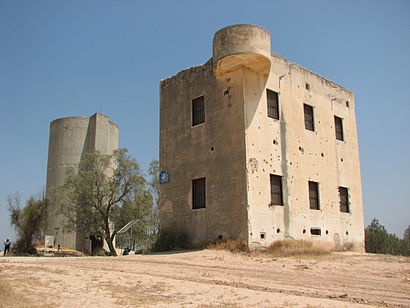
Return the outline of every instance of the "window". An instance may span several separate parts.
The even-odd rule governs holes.
[[[206,206],[206,178],[200,178],[192,181],[192,208],[195,209],[205,208]]]
[[[309,197],[310,209],[320,210],[319,203],[319,198],[318,183],[316,182],[310,181],[308,182],[309,192]]]
[[[336,139],[342,141],[344,140],[343,131],[343,127],[342,118],[335,116],[334,117],[335,125],[335,129]]]
[[[279,119],[279,110],[278,93],[267,89],[266,92],[267,96],[267,100],[268,116],[269,117],[276,119]]]
[[[314,122],[313,107],[309,105],[305,104],[304,105],[304,115],[305,125],[305,129],[309,130],[314,131]]]
[[[314,235],[321,235],[321,229],[319,228],[311,228],[310,231],[311,234]]]
[[[343,187],[339,187],[340,206],[340,211],[345,213],[349,213],[350,212],[349,205],[349,201],[348,188]]]
[[[192,126],[194,126],[205,122],[205,112],[204,95],[193,100],[192,101]]]
[[[282,198],[282,177],[280,176],[270,174],[271,197],[271,204],[274,205],[283,205]]]

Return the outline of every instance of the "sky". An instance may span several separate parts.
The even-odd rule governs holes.
[[[49,125],[52,120],[68,116],[90,116],[96,112],[106,113],[120,128],[120,147],[126,147],[145,170],[151,160],[159,158],[159,81],[183,69],[204,63],[212,56],[212,39],[216,31],[231,24],[248,23],[261,25],[271,33],[271,47],[274,52],[352,90],[355,95],[365,219],[365,226],[375,217],[391,232],[401,237],[410,220],[410,1],[347,0],[343,1],[318,0],[258,1],[222,0],[199,1],[195,0],[142,1],[132,0],[77,0],[67,1],[45,0],[0,0],[0,240],[14,235],[10,226],[6,197],[17,190],[26,198],[39,192],[45,188],[49,131]]]

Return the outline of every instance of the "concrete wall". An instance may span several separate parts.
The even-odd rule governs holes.
[[[62,217],[58,214],[58,197],[52,194],[53,188],[64,184],[65,179],[66,169],[70,167],[77,169],[83,156],[87,151],[96,150],[106,154],[110,154],[118,148],[118,139],[119,129],[117,125],[108,119],[104,114],[97,113],[90,117],[70,117],[62,118],[52,121],[50,125],[49,150],[48,155],[46,193],[48,198],[57,202],[50,211],[48,227],[46,231],[46,235],[54,235],[57,243],[54,244],[82,251],[86,249],[89,250],[90,243],[86,235],[79,232],[67,232],[63,227]]]
[[[213,58],[203,65],[187,69],[161,82],[160,159],[161,170],[169,170],[172,182],[161,185],[160,211],[162,228],[177,228],[187,230],[195,242],[214,240],[220,233],[223,237],[243,239],[253,246],[267,245],[275,240],[287,238],[310,239],[337,246],[353,243],[357,250],[363,250],[364,231],[359,159],[353,93],[348,90],[302,67],[266,50],[270,47],[269,33],[263,28],[253,25],[234,25],[218,31],[214,36]],[[192,178],[207,177],[207,209],[192,210]],[[205,97],[206,122],[202,124],[191,127],[191,101],[201,95]],[[282,176],[283,206],[270,206],[270,174]],[[267,116],[266,88],[279,93],[280,119],[276,120]],[[320,210],[309,209],[308,181],[319,182]],[[350,213],[340,213],[338,186],[349,188]],[[315,131],[305,130],[303,103],[314,107]],[[334,115],[343,118],[344,142],[335,139]],[[321,235],[311,235],[310,228],[321,228]]]
[[[266,245],[275,240],[287,238],[314,240],[337,246],[354,243],[356,250],[363,250],[364,228],[359,159],[353,93],[348,90],[273,53],[271,71],[264,89],[255,72],[247,72],[246,93],[261,93],[260,100],[245,100],[246,120],[246,151],[248,170],[249,231],[251,235],[250,243]],[[284,206],[269,206],[270,198],[270,174],[283,176],[283,194]],[[280,120],[276,120],[267,116],[266,88],[279,93]],[[311,210],[309,206],[308,181],[314,181],[319,183],[320,210]],[[341,213],[339,207],[339,185],[349,189],[350,213]],[[315,131],[305,130],[303,103],[313,106],[314,112]],[[335,140],[334,115],[343,118],[344,141]],[[321,235],[313,235],[309,232],[311,228],[321,228]],[[261,233],[265,234],[262,240]]]
[[[241,72],[237,72],[227,75],[225,79],[216,80],[213,75],[212,61],[203,65],[182,72],[177,75],[161,81],[160,134],[160,169],[169,171],[171,183],[161,184],[160,213],[161,230],[176,229],[187,231],[196,244],[214,240],[220,235],[226,238],[239,238],[247,241],[246,187],[245,180],[245,147],[244,140]],[[192,179],[206,177],[207,206],[202,209],[192,209]],[[191,113],[192,100],[203,95],[205,100],[205,123],[192,126]]]

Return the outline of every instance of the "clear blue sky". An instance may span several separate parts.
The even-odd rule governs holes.
[[[185,68],[206,62],[211,56],[213,35],[219,29],[230,24],[245,23],[260,24],[270,31],[273,51],[318,73],[354,91],[356,103],[366,226],[374,216],[391,232],[401,237],[410,220],[410,1],[359,1],[355,0],[337,1],[230,1],[179,1],[93,0],[59,1],[52,0],[22,1],[0,0],[0,240],[11,234],[5,199],[10,192],[19,191],[27,197],[40,191],[45,186],[49,128],[49,123],[56,118],[78,115],[89,116],[101,110],[120,126],[120,146],[128,148],[144,169],[152,159],[158,159],[159,133],[159,81]]]

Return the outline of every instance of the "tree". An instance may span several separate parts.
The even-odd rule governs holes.
[[[410,224],[404,232],[403,237],[403,255],[410,256]]]
[[[383,227],[375,217],[370,224],[365,230],[365,244],[366,252],[373,253],[377,253],[397,255],[406,255],[406,248],[405,239],[401,240],[394,234],[389,234],[384,226]],[[410,233],[410,229],[408,232],[406,229],[404,236],[406,238],[406,232]]]
[[[13,250],[19,254],[36,254],[37,252],[32,241],[41,239],[42,235],[42,230],[45,228],[47,220],[47,215],[49,204],[48,200],[44,196],[43,192],[38,198],[32,197],[26,202],[26,206],[22,209],[21,204],[21,197],[19,193],[15,193],[8,196],[7,200],[8,204],[8,210],[10,214],[11,222],[12,226],[16,229],[18,237],[14,246]]]
[[[146,182],[136,160],[127,155],[127,149],[120,149],[109,155],[102,154],[96,151],[86,153],[79,166],[78,173],[72,168],[68,168],[65,182],[61,188],[61,195],[65,197],[61,204],[62,213],[66,218],[65,227],[73,231],[80,231],[94,235],[102,236],[106,242],[112,255],[117,255],[115,249],[113,241],[118,232],[129,220],[142,218],[138,215],[144,215],[142,211],[131,213],[130,208],[137,207],[151,207],[150,201],[144,197],[149,194]],[[145,198],[144,203],[140,201]]]
[[[375,217],[365,229],[365,246],[366,252],[373,253],[385,253],[388,239],[388,234],[384,226],[383,227]]]

